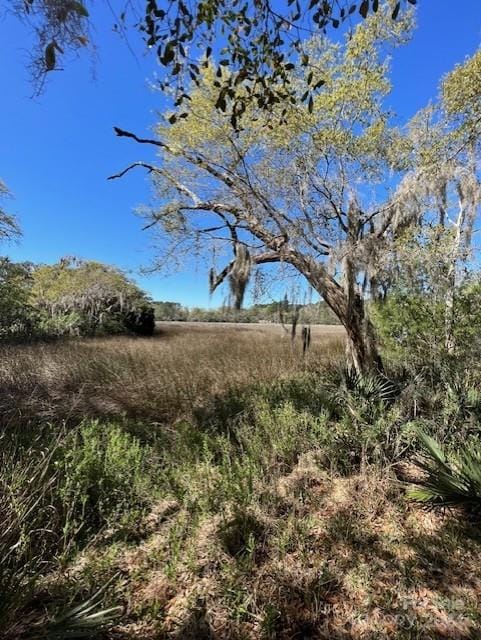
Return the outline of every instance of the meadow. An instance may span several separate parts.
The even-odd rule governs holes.
[[[406,497],[406,486],[421,473],[415,465],[414,431],[420,420],[427,429],[435,413],[446,416],[447,405],[440,390],[428,392],[427,382],[403,380],[395,390],[383,385],[373,390],[347,379],[343,366],[343,330],[338,327],[314,327],[311,350],[303,357],[300,343],[292,344],[281,326],[161,324],[154,338],[115,337],[2,347],[0,376],[3,428],[0,542],[0,623],[5,639],[99,637],[116,639],[205,638],[336,638],[472,638],[480,626],[481,546],[478,522],[459,511],[428,511]],[[465,425],[475,419],[473,406],[458,419]],[[445,437],[451,427],[452,417],[445,422]]]

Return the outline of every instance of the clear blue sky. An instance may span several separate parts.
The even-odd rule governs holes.
[[[132,161],[149,158],[150,150],[117,138],[112,133],[113,124],[145,135],[156,121],[155,111],[162,109],[161,95],[147,88],[156,68],[154,57],[144,56],[136,34],[132,33],[131,42],[137,52],[136,58],[111,28],[114,21],[104,2],[96,2],[97,7],[92,16],[96,29],[94,36],[98,50],[96,60],[83,56],[70,62],[65,71],[53,74],[42,96],[34,99],[27,69],[29,39],[27,30],[11,16],[0,20],[0,87],[0,175],[16,197],[7,206],[20,220],[24,235],[19,243],[4,246],[0,251],[13,259],[50,263],[68,254],[115,264],[127,270],[154,299],[174,300],[190,306],[217,304],[221,298],[209,302],[207,278],[201,267],[167,277],[160,274],[148,277],[139,275],[139,269],[148,264],[152,256],[151,235],[141,231],[142,221],[132,213],[135,207],[150,200],[149,181],[141,172],[127,176],[122,180],[109,182],[105,178]],[[403,122],[436,95],[440,77],[478,48],[481,38],[481,2],[477,0],[459,0],[455,3],[437,0],[418,0],[418,27],[410,44],[396,51],[393,61],[393,92],[389,102]]]

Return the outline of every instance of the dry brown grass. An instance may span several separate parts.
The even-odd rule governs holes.
[[[303,360],[298,343],[294,350],[282,327],[269,325],[223,325],[163,323],[154,338],[118,337],[74,340],[56,343],[8,346],[0,348],[0,410],[4,424],[39,419],[77,420],[87,417],[143,419],[160,423],[169,423],[182,418],[189,418],[194,410],[229,389],[287,376],[319,365],[340,353],[343,334],[341,327],[315,327],[312,347],[307,358]]]

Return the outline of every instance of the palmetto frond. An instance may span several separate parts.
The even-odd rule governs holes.
[[[441,506],[446,507],[463,506],[471,510],[477,511],[481,509],[481,443],[468,444],[466,450],[456,452],[448,456],[440,445],[432,438],[422,431],[418,431],[418,438],[422,449],[422,453],[416,464],[425,473],[424,477],[416,482],[416,486],[408,491],[408,497],[429,507]]]

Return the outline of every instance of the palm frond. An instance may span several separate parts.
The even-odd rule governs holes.
[[[103,608],[103,595],[108,587],[117,576],[116,574],[96,592],[91,597],[77,605],[65,611],[60,615],[53,619],[47,626],[45,638],[49,640],[68,640],[84,638],[94,638],[107,625],[122,612],[122,606],[116,606]]]
[[[471,510],[477,511],[481,509],[481,443],[468,444],[466,450],[453,452],[448,456],[440,445],[432,438],[420,430],[417,434],[421,449],[421,457],[416,461],[416,465],[424,472],[424,477],[415,482],[416,486],[408,490],[407,494],[409,498],[428,507],[440,506],[445,507],[463,506]]]

